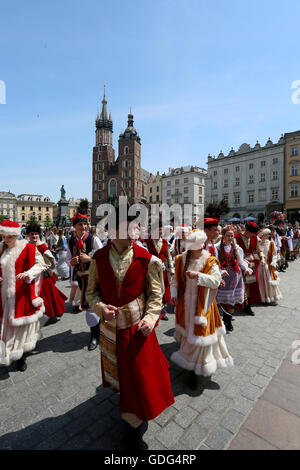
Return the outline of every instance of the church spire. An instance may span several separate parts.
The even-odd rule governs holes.
[[[111,116],[111,113],[109,113],[109,118],[108,115],[107,109],[106,90],[106,86],[104,83],[104,93],[102,101],[102,110],[100,116],[97,113],[96,123],[96,127],[97,129],[106,128],[111,130],[112,132],[113,128],[113,124]]]

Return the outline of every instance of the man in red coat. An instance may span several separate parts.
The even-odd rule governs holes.
[[[163,280],[161,262],[129,238],[121,239],[119,235],[126,231],[130,218],[120,222],[118,207],[116,211],[117,219],[116,234],[107,245],[95,253],[89,271],[89,280],[86,294],[88,302],[100,319],[100,344],[103,387],[112,386],[115,391],[120,393],[120,407],[121,415],[126,427],[126,448],[144,449],[147,447],[142,438],[146,422],[156,417],[165,409],[174,403],[169,374],[169,365],[159,346],[154,328],[160,313],[162,306]]]
[[[162,226],[160,223],[159,228],[159,238],[155,240],[150,237],[144,239],[144,245],[146,246],[149,253],[157,257],[162,261],[163,269],[164,283],[163,306],[162,312],[161,319],[168,320],[167,314],[166,305],[171,302],[170,288],[170,284],[169,280],[168,275],[173,276],[175,271],[174,269],[174,265],[170,250],[170,245],[166,239],[162,238]]]

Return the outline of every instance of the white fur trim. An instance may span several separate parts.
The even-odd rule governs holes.
[[[220,367],[225,368],[234,366],[233,360],[231,356],[217,360],[214,359],[208,363],[204,365],[197,363],[187,361],[180,353],[180,351],[177,351],[172,354],[170,358],[174,363],[183,368],[190,371],[193,370],[197,376],[198,375],[208,377],[212,375],[216,372],[217,368]]]
[[[42,303],[44,303],[42,298],[40,297],[36,297],[36,298],[32,300],[32,305],[37,308],[38,307],[42,305],[44,304]]]
[[[190,335],[187,338],[187,333],[186,330],[176,323],[175,327],[176,331],[186,337],[188,342],[191,344],[199,346],[208,346],[214,344],[218,342],[218,337],[226,335],[226,329],[222,321],[222,327],[220,327],[216,329],[214,334],[204,337],[205,336],[200,336]]]
[[[0,235],[4,236],[7,235],[12,235],[19,236],[21,233],[21,227],[5,227],[1,226],[0,229]]]
[[[204,316],[195,316],[194,321],[195,324],[198,325],[205,326],[206,328],[207,324],[207,318]]]
[[[10,318],[10,324],[13,326],[18,326],[16,327],[27,325],[34,323],[40,319],[43,315],[45,312],[45,307],[43,306],[33,314],[29,316],[25,317],[15,318]]]

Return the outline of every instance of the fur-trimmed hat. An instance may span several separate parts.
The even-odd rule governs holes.
[[[207,236],[203,230],[198,229],[193,231],[187,236],[186,241],[186,250],[199,250],[204,247],[203,246],[206,240],[207,240]]]
[[[0,235],[12,235],[19,236],[21,233],[21,229],[20,225],[16,222],[15,222],[8,220],[3,220],[0,224]]]
[[[32,233],[33,232],[41,234],[41,228],[39,224],[33,223],[29,225],[26,229],[26,234]]]

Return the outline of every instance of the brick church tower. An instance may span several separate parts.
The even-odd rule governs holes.
[[[111,114],[107,114],[107,103],[104,90],[104,96],[102,102],[102,110],[100,115],[98,114],[95,122],[96,128],[96,142],[93,149],[92,204],[92,225],[96,225],[97,221],[96,212],[97,207],[101,204],[114,201],[120,196],[127,196],[129,204],[140,202],[144,202],[144,185],[142,180],[141,157],[141,140],[133,124],[133,116],[130,111],[128,115],[128,125],[124,132],[120,134],[118,144],[118,157],[115,161],[115,152],[113,148],[113,122],[111,118]]]

